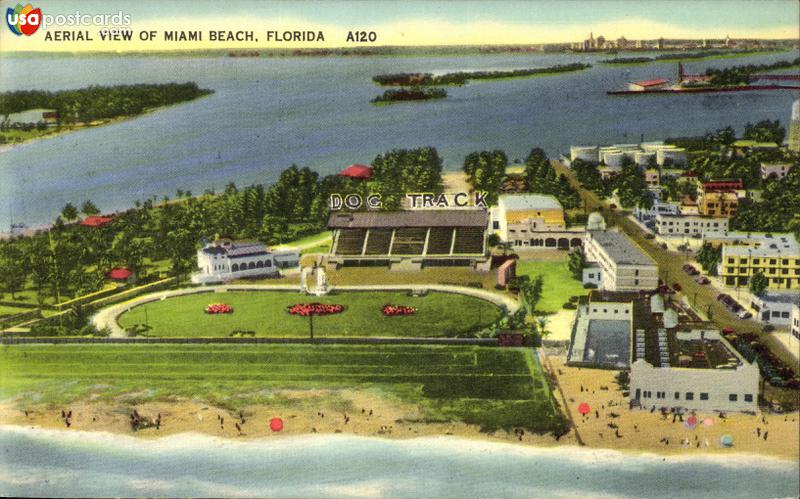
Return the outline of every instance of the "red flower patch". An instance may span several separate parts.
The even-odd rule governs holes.
[[[205,312],[209,314],[228,314],[233,312],[233,308],[227,304],[221,303],[217,303],[213,304],[206,305]]]
[[[385,316],[407,316],[415,314],[418,308],[409,306],[393,305],[388,304],[383,307],[382,311]]]
[[[309,304],[299,303],[289,307],[288,312],[292,315],[306,316],[315,315],[328,315],[340,313],[343,311],[344,307],[340,304],[329,304],[313,303]]]

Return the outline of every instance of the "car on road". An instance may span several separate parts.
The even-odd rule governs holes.
[[[686,264],[682,266],[683,271],[689,275],[698,275],[700,272],[690,264]]]
[[[644,237],[646,240],[650,240],[655,239],[655,235],[651,233],[646,233]]]
[[[752,313],[749,312],[743,309],[737,313],[737,316],[741,319],[748,319],[752,318]]]
[[[696,283],[702,285],[707,285],[711,282],[710,281],[707,277],[703,276],[701,276],[696,279],[695,280]]]
[[[730,296],[724,293],[720,293],[722,294],[718,294],[716,298],[718,302],[719,301],[723,301],[727,298],[730,298]]]
[[[682,290],[682,286],[679,283],[675,282],[672,287],[675,291],[679,292]]]

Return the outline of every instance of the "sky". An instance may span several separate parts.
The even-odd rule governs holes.
[[[170,1],[140,0],[127,2],[110,0],[31,0],[32,6],[51,16],[79,13],[88,15],[124,13],[130,16],[132,31],[157,30],[158,38],[150,41],[103,42],[97,32],[104,26],[49,26],[29,36],[17,36],[7,26],[0,28],[0,52],[34,50],[55,51],[106,50],[152,50],[247,47],[347,47],[346,37],[349,30],[375,31],[377,36],[376,45],[530,44],[580,41],[590,33],[612,39],[624,36],[628,39],[687,38],[800,38],[800,3],[796,0],[751,0],[637,1],[633,0],[563,1],[465,1],[461,0],[405,1],[254,1],[186,0]],[[163,30],[254,30],[257,42],[168,42],[163,39]],[[325,42],[305,43],[267,42],[266,30],[323,30]],[[88,30],[95,41],[45,41],[45,32],[56,30]],[[19,3],[26,4],[29,0],[15,1],[1,0],[2,13]]]

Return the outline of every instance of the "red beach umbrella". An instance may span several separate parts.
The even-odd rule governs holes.
[[[580,414],[585,415],[589,413],[590,411],[590,407],[588,403],[583,402],[578,405],[578,411]]]
[[[270,429],[274,432],[280,432],[283,428],[283,422],[281,418],[276,417],[271,419],[269,425],[270,425]]]

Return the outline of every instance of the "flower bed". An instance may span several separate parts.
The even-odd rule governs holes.
[[[383,307],[382,311],[385,316],[407,316],[415,314],[418,308],[409,306],[393,305],[388,304]]]
[[[308,316],[311,315],[328,315],[340,313],[343,311],[344,307],[340,304],[327,304],[313,303],[309,304],[299,303],[289,307],[288,312],[292,315]]]
[[[233,312],[233,308],[227,304],[221,303],[217,303],[213,304],[206,305],[205,312],[209,314],[228,314]]]

